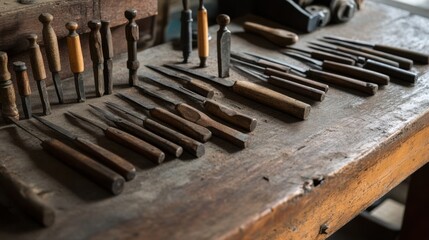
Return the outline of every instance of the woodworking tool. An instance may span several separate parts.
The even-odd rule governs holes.
[[[173,105],[179,114],[184,118],[201,126],[208,128],[214,135],[219,137],[241,148],[246,148],[248,144],[248,135],[231,128],[216,121],[200,111],[184,103],[177,100],[174,100],[165,96],[158,94],[153,91],[148,89],[141,86],[134,86],[146,94],[152,97],[162,100],[167,103]]]
[[[77,94],[77,102],[83,102],[86,100],[85,93],[84,84],[82,74],[84,71],[84,61],[82,53],[81,44],[79,35],[76,31],[79,25],[75,22],[67,22],[66,27],[69,31],[67,38],[67,43],[69,55],[70,68],[74,75],[75,86]]]
[[[230,89],[234,92],[244,97],[248,98],[276,109],[289,114],[300,119],[307,119],[311,109],[311,106],[305,103],[269,89],[253,83],[246,81],[235,81],[227,79],[222,79],[200,73],[194,70],[185,68],[175,65],[165,65],[168,67],[200,78],[209,81],[217,83]]]
[[[204,2],[203,0],[199,0],[199,5],[197,18],[198,28],[198,33],[197,37],[198,41],[198,49],[200,61],[200,67],[206,67],[207,65],[207,59],[209,55],[209,44],[208,19],[207,10],[204,6]]]
[[[19,120],[19,113],[16,104],[16,100],[14,87],[11,79],[11,75],[8,69],[8,57],[7,53],[0,51],[0,93],[1,111],[3,119],[8,122],[10,117],[16,120]]]
[[[306,54],[312,58],[323,61],[327,60],[350,65],[355,65],[356,63],[356,61],[350,58],[346,57],[338,56],[333,54],[327,53],[320,51],[309,51],[299,48],[292,47],[288,47],[286,48],[292,50]],[[285,52],[280,52],[283,53]]]
[[[310,68],[308,69],[301,68],[281,61],[269,58],[264,57],[260,56],[268,61],[272,61],[285,66],[289,67],[295,71],[307,77],[320,81],[322,81],[338,85],[343,87],[350,88],[372,95],[376,93],[378,89],[378,85],[373,83],[369,83],[359,80],[328,72]]]
[[[230,17],[224,14],[220,14],[217,18],[217,22],[219,26],[219,30],[217,32],[217,51],[218,73],[218,77],[223,78],[229,77],[230,60],[231,44],[231,33],[227,26],[230,22]]]
[[[110,27],[110,21],[106,20],[101,20],[101,30],[102,46],[104,61],[103,75],[104,77],[104,85],[105,89],[104,94],[108,95],[112,94],[113,90],[113,59],[114,53],[113,48],[112,35]]]
[[[361,47],[345,42],[329,39],[324,38],[319,40],[335,45],[340,46],[351,49],[370,54],[386,59],[396,62],[399,64],[399,68],[406,69],[404,70],[409,70],[411,69],[413,65],[413,61],[409,59],[401,57],[387,53],[376,50],[363,47]]]
[[[145,79],[147,79],[157,83],[168,88],[179,92],[187,96],[198,103],[201,104],[204,109],[208,112],[230,123],[247,131],[253,131],[256,127],[258,121],[254,118],[238,112],[222,104],[218,103],[214,100],[208,99],[192,92],[176,84],[171,84],[153,77],[145,76]]]
[[[182,61],[187,64],[190,55],[192,51],[192,21],[193,23],[192,15],[192,11],[189,7],[189,0],[182,0],[183,7],[183,11],[181,13],[181,44],[183,55],[184,60]]]
[[[133,9],[125,10],[125,17],[129,20],[125,27],[125,31],[128,49],[128,56],[127,67],[129,70],[129,85],[134,86],[137,81],[137,71],[140,65],[137,56],[137,43],[139,39],[139,26],[136,24],[135,19],[137,15],[137,10]]]
[[[174,114],[162,108],[156,107],[152,105],[148,104],[133,97],[124,95],[119,93],[118,96],[133,103],[141,108],[145,109],[149,113],[151,117],[156,118],[156,119],[172,126],[176,129],[189,136],[201,142],[207,142],[211,138],[212,134],[207,128],[203,127],[185,119]]]
[[[366,62],[365,58],[364,58],[346,53],[339,51],[334,50],[317,45],[314,43],[308,42],[309,46],[308,47],[314,50],[334,55],[341,57],[348,58],[354,61],[355,63],[355,65],[360,64],[362,64]]]
[[[395,47],[386,45],[376,44],[372,44],[368,42],[356,40],[349,39],[340,37],[331,36],[327,36],[324,38],[345,42],[356,45],[374,49],[383,52],[399,56],[410,59],[416,62],[427,64],[429,63],[429,54],[427,54],[403,48]]]
[[[260,24],[253,22],[244,22],[243,27],[246,32],[250,32],[258,35],[263,37],[273,43],[281,47],[283,47],[291,45],[297,42],[299,39],[298,35],[292,32],[277,28],[272,28],[265,25]]]
[[[43,25],[42,34],[44,43],[45,51],[48,62],[49,68],[52,74],[52,78],[55,88],[58,99],[60,104],[64,103],[64,100],[62,84],[59,72],[61,72],[61,62],[59,50],[57,37],[55,32],[51,25],[53,18],[51,14],[47,13],[43,13],[39,16],[39,20]]]
[[[343,64],[331,61],[319,61],[296,53],[290,52],[285,52],[284,54],[291,57],[298,59],[305,62],[318,69],[339,74],[350,77],[360,80],[373,83],[380,85],[388,85],[390,81],[390,77],[384,74],[373,71],[366,69],[360,67]]]
[[[172,79],[182,82],[184,87],[200,95],[210,99],[213,98],[214,94],[214,90],[210,87],[208,87],[200,83],[185,75],[176,72],[164,67],[160,67],[151,65],[147,65],[145,66]]]
[[[202,157],[205,153],[205,145],[187,136],[167,127],[152,120],[134,111],[122,106],[116,104],[111,102],[107,102],[106,104],[110,109],[118,111],[133,117],[141,121],[142,121],[142,126],[147,129],[158,134],[158,135],[163,137],[183,147],[184,150],[197,157]]]
[[[18,61],[13,63],[13,66],[16,76],[18,91],[21,98],[21,102],[25,118],[26,119],[30,119],[32,114],[32,110],[30,97],[32,92],[31,93],[31,89],[29,79],[27,72],[27,68],[25,63],[23,62]]]
[[[72,112],[67,112],[72,116],[85,122],[93,126],[102,130],[105,136],[111,140],[128,148],[140,154],[148,159],[155,164],[159,164],[163,162],[165,158],[165,154],[161,150],[150,144],[123,131],[113,127],[110,127],[101,123],[87,118]]]
[[[275,63],[271,61],[267,61],[265,60],[260,58],[256,58],[252,55],[247,54],[243,53],[232,52],[231,55],[232,58],[240,60],[246,62],[263,67],[277,70],[283,72],[289,72],[290,70],[290,68],[286,67],[283,65]],[[251,56],[252,58],[248,57]]]
[[[93,63],[93,71],[95,87],[96,97],[100,97],[104,95],[104,91],[105,89],[104,85],[103,72],[103,65],[104,61],[103,54],[101,34],[100,35],[101,22],[97,20],[92,20],[88,22],[88,27],[92,30],[89,34],[89,47],[90,51],[91,59]]]
[[[48,115],[51,114],[51,108],[48,95],[46,83],[46,75],[44,63],[42,55],[40,49],[39,45],[37,43],[37,38],[38,38],[36,34],[32,34],[27,37],[30,45],[29,50],[30,59],[33,75],[33,77],[37,84],[38,90],[42,105],[44,115]]]
[[[11,172],[4,166],[0,164],[0,185],[2,190],[9,196],[12,201],[11,202],[17,206],[37,222],[46,227],[53,225],[55,221],[55,213],[54,209],[50,206],[27,184],[20,179],[16,175]]]
[[[147,130],[138,125],[127,120],[119,117],[111,113],[100,108],[90,104],[90,106],[102,115],[106,119],[112,122],[116,127],[145,141],[149,143],[170,154],[175,157],[179,157],[183,154],[183,149],[182,147]]]
[[[86,153],[102,164],[124,177],[128,181],[134,179],[136,175],[136,170],[134,166],[130,163],[121,157],[107,149],[95,144],[88,140],[80,137],[61,127],[49,121],[35,115],[33,117],[40,122],[75,144],[78,149]]]
[[[40,141],[43,149],[64,163],[90,179],[115,195],[120,194],[123,190],[125,181],[123,177],[114,172],[108,168],[89,157],[79,152],[60,141],[52,138],[45,140],[38,136],[18,122],[12,119],[11,121],[20,128],[32,136]]]

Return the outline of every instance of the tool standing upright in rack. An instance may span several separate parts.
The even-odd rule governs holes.
[[[137,42],[139,39],[139,26],[136,24],[135,19],[137,15],[137,11],[134,9],[130,9],[125,11],[125,16],[129,22],[125,27],[125,31],[128,49],[128,56],[127,67],[129,70],[129,85],[134,86],[137,81],[137,71],[140,65],[140,64],[137,58]]]
[[[231,44],[231,33],[226,26],[230,23],[230,17],[224,14],[222,14],[217,17],[217,22],[219,25],[219,29],[217,33],[217,49],[218,71],[218,77],[223,78],[229,77],[230,60]]]
[[[200,67],[202,68],[207,66],[207,61],[209,54],[209,40],[208,23],[208,19],[207,10],[204,6],[204,0],[200,0],[200,4],[199,4],[197,21],[198,25],[198,45],[198,49],[200,61]]]
[[[73,72],[74,76],[75,86],[77,94],[77,102],[83,102],[86,100],[85,93],[84,84],[82,76],[84,69],[84,62],[79,34],[76,31],[79,25],[75,22],[68,22],[65,27],[69,30],[69,34],[67,37],[67,42],[69,57],[71,71]]]
[[[102,20],[101,23],[101,31],[102,45],[104,61],[103,75],[104,79],[105,94],[108,95],[112,94],[113,90],[113,58],[112,60],[114,53],[113,48],[112,35],[110,27],[110,21],[106,20]]]
[[[93,63],[93,71],[95,87],[95,92],[97,97],[100,97],[104,95],[105,87],[104,89],[103,70],[103,62],[104,62],[102,45],[101,34],[100,35],[101,22],[97,20],[92,20],[88,22],[88,26],[91,30],[89,37],[89,44],[91,59]]]
[[[10,117],[16,120],[19,120],[19,113],[16,104],[16,98],[14,88],[11,79],[11,75],[8,69],[8,55],[4,52],[0,52],[0,85],[1,111],[3,119],[6,121],[8,121]]]
[[[31,118],[32,112],[32,108],[30,98],[31,94],[31,90],[29,81],[29,77],[28,77],[26,64],[23,62],[14,62],[13,65],[16,76],[16,78],[18,89],[19,94],[21,98],[21,102],[25,118],[27,119]]]

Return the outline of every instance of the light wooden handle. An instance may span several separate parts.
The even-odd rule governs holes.
[[[299,39],[298,35],[294,33],[281,29],[273,28],[263,25],[251,22],[245,22],[243,26],[244,30],[246,31],[254,33],[259,35],[274,43],[279,46],[284,47],[296,43]]]
[[[198,25],[198,43],[197,41],[199,57],[202,57],[207,58],[209,55],[209,42],[208,35],[209,37],[208,26],[208,17],[206,8],[203,5],[202,7],[198,9],[197,21]]]
[[[317,89],[297,83],[281,78],[275,76],[271,76],[267,79],[269,83],[276,86],[298,94],[309,98],[316,101],[323,101],[325,97],[325,92],[321,90]]]
[[[60,72],[61,70],[61,64],[59,50],[57,37],[55,32],[51,25],[52,19],[53,21],[53,17],[51,14],[47,13],[43,13],[39,16],[39,20],[43,25],[42,33],[43,37],[44,45],[49,66],[50,71],[53,72]]]
[[[29,79],[27,72],[27,68],[25,63],[20,61],[18,62],[14,62],[13,64],[17,82],[18,90],[20,96],[30,96],[32,92],[31,93],[31,89]]]
[[[253,83],[245,81],[236,81],[232,89],[238,94],[256,101],[281,111],[289,114],[300,119],[307,119],[311,109],[311,106],[305,103],[269,89]]]
[[[42,142],[42,147],[48,152],[58,159],[76,170],[107,190],[116,195],[120,194],[123,190],[125,181],[123,177],[85,155],[77,151],[63,143],[57,140],[54,139]]]
[[[11,75],[8,69],[8,55],[4,52],[0,52],[0,99],[2,116],[5,121],[8,122],[10,121],[9,118],[10,117],[18,121],[19,119],[19,113],[16,104],[16,99],[14,87],[11,80]]]
[[[31,66],[32,66],[33,78],[37,81],[41,81],[46,79],[47,78],[43,59],[40,49],[39,44],[38,46],[37,40],[38,38],[36,34],[32,34],[27,37],[30,45],[29,47],[29,51]]]
[[[78,148],[87,153],[93,157],[101,163],[119,174],[125,178],[125,180],[129,181],[135,178],[136,174],[136,170],[134,166],[130,163],[121,157],[114,153],[104,148],[85,139],[80,138],[76,138],[74,142],[78,147]]]
[[[8,69],[8,56],[6,52],[1,52],[0,50],[0,82],[11,80],[11,75]]]
[[[427,54],[410,50],[406,49],[400,48],[384,45],[376,45],[375,44],[374,49],[406,58],[407,58],[420,63],[427,64],[429,63],[429,54]]]
[[[76,31],[79,25],[75,22],[68,22],[65,27],[69,30],[69,34],[67,37],[67,42],[69,57],[71,71],[74,73],[80,73],[84,72],[84,61],[83,56],[80,39],[79,35]]]
[[[187,89],[197,93],[200,95],[210,99],[214,97],[215,92],[214,91],[211,87],[208,87],[196,81],[192,80],[188,81],[183,85],[187,88]]]

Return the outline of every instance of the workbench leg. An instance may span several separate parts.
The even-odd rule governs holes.
[[[408,240],[425,239],[429,239],[429,195],[427,192],[427,186],[429,182],[429,163],[424,166],[412,175],[408,193],[405,212],[400,236],[400,240]]]

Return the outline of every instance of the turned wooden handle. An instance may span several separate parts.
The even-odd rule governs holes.
[[[281,29],[268,27],[264,25],[259,24],[252,22],[244,22],[243,27],[246,31],[254,33],[259,35],[274,43],[279,46],[284,47],[296,43],[299,39],[298,35],[292,32]]]
[[[176,106],[176,110],[178,111],[181,116],[190,121],[210,129],[214,135],[219,137],[241,148],[246,148],[248,144],[248,135],[240,132],[227,126],[220,123],[212,119],[208,116],[200,111],[184,103],[183,103]]]
[[[50,71],[53,72],[60,72],[61,70],[61,64],[59,50],[57,37],[55,32],[51,25],[52,19],[53,21],[53,17],[51,14],[47,13],[43,13],[39,16],[39,20],[43,25],[42,33],[43,37],[44,45],[49,66]]]
[[[204,6],[200,6],[198,10],[197,20],[198,26],[198,41],[197,41],[199,57],[208,57],[209,55],[209,42],[208,21],[208,17],[206,8]]]
[[[281,111],[289,114],[300,119],[307,119],[311,109],[311,106],[305,103],[282,94],[272,90],[250,82],[244,81],[237,81],[232,88],[234,92],[245,97],[249,98],[266,105]]]
[[[385,64],[381,62],[371,60],[367,60],[365,64],[364,63],[363,68],[378,72],[386,75],[390,76],[391,79],[395,79],[403,81],[410,83],[414,83],[416,82],[418,77],[417,73],[405,70]]]
[[[8,56],[6,52],[4,52],[0,51],[0,82],[8,81],[11,80],[12,77],[8,69]]]
[[[78,148],[92,156],[96,160],[119,174],[125,178],[125,180],[129,181],[135,178],[136,174],[136,170],[134,166],[130,163],[121,157],[114,153],[104,148],[85,139],[80,138],[76,138],[74,142],[78,147]]]
[[[212,100],[206,100],[204,103],[204,109],[205,109],[210,113],[226,121],[242,128],[247,131],[252,131],[256,128],[257,124],[257,120],[254,118],[238,112],[232,109],[218,103]]]
[[[116,128],[109,127],[104,131],[106,136],[107,137],[112,140],[142,155],[152,162],[156,164],[161,164],[165,158],[165,154],[158,148],[144,141]]]
[[[76,31],[79,25],[75,22],[68,22],[65,27],[69,30],[69,34],[67,37],[67,42],[69,57],[71,71],[74,73],[80,73],[84,72],[84,61],[83,56],[80,39],[79,35]]]
[[[399,67],[399,63],[398,63],[394,61],[390,60],[380,57],[367,53],[360,51],[355,50],[342,47],[337,47],[337,49],[343,52],[354,55],[363,57],[367,59],[370,59],[387,64],[395,67]]]
[[[31,65],[33,74],[33,78],[37,81],[41,81],[46,79],[47,78],[43,59],[40,49],[39,44],[38,46],[37,40],[38,38],[36,34],[32,34],[27,37],[27,38],[29,42],[29,52]]]
[[[424,53],[414,51],[406,49],[383,45],[375,45],[373,49],[385,52],[407,58],[420,63],[427,64],[429,63],[429,55]]]
[[[144,127],[148,129],[153,132],[155,132],[159,135],[183,147],[184,150],[197,157],[202,157],[205,153],[205,145],[185,135],[171,129],[154,121],[150,119],[146,119],[144,122]]]
[[[200,95],[210,99],[214,97],[214,90],[210,87],[204,85],[194,80],[189,80],[191,81],[187,81],[184,85],[187,89],[197,93]]]
[[[323,101],[325,97],[325,92],[321,90],[317,89],[297,83],[281,78],[274,76],[270,76],[267,81],[271,84],[287,90],[298,94],[309,98],[313,100],[319,101]]]
[[[311,87],[326,92],[329,90],[329,85],[325,84],[312,80],[293,74],[289,73],[287,73],[271,69],[265,69],[264,73],[269,76],[275,76],[289,80],[297,83]]]
[[[55,220],[55,210],[51,207],[33,191],[33,189],[21,180],[16,176],[7,170],[4,166],[0,166],[0,186],[19,208],[20,208],[27,214],[43,226],[48,227],[54,224]]]
[[[100,32],[101,26],[101,22],[97,20],[92,20],[88,22],[88,26],[91,30],[90,34],[89,35],[89,44],[91,60],[93,61],[93,64],[101,64],[104,62],[102,44],[101,34]]]
[[[387,53],[373,49],[367,48],[362,47],[361,49],[360,47],[360,51],[374,55],[386,59],[396,62],[399,64],[399,68],[407,70],[409,70],[411,69],[413,65],[413,61],[407,58],[405,58]]]
[[[84,175],[102,187],[116,195],[120,194],[123,190],[125,181],[123,177],[85,155],[77,151],[63,143],[57,140],[53,139],[51,140],[43,141],[42,144],[43,149],[44,149],[58,159],[76,170],[80,173]]]
[[[13,63],[15,74],[16,72],[16,77],[19,95],[22,96],[30,96],[32,92],[31,93],[31,89],[28,75],[27,70],[26,64],[23,62],[18,61]]]
[[[102,37],[102,43],[103,55],[105,59],[112,59],[114,55],[113,46],[112,35],[110,27],[110,21],[106,20],[101,20],[101,28],[100,32]]]
[[[6,53],[0,51],[0,98],[2,117],[6,122],[10,122],[9,117],[10,117],[18,121],[19,119],[19,113],[16,104],[16,99],[14,87],[11,80],[11,75],[8,69],[8,57]]]
[[[189,136],[199,141],[203,142],[207,142],[210,138],[212,134],[208,129],[198,125],[161,108],[155,108],[150,111],[151,116],[155,118],[172,126],[188,136]]]
[[[356,61],[350,58],[339,56],[323,52],[319,51],[312,51],[311,53],[311,57],[315,59],[317,59],[323,61],[327,60],[350,65],[355,65],[356,63]]]

